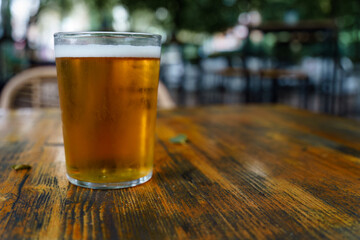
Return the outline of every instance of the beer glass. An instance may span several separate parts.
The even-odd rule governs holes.
[[[159,77],[161,41],[161,36],[152,34],[105,32],[78,32],[76,33],[58,33],[54,34],[55,44],[55,53],[61,111],[67,175],[70,182],[79,186],[97,189],[109,189],[131,187],[148,181],[152,176],[155,136],[155,127],[157,104],[157,93]]]

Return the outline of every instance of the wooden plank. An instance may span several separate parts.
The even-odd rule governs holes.
[[[58,111],[37,110],[4,112],[0,117],[0,239],[200,239],[344,239],[357,239],[360,234],[360,154],[360,122],[311,113],[282,106],[251,106],[222,106],[164,111],[158,113],[156,155],[154,175],[151,181],[137,187],[117,190],[92,190],[70,185],[65,176],[64,152],[62,143],[60,115]],[[168,139],[180,133],[187,134],[189,141],[185,144],[173,144]],[[31,164],[32,169],[17,171],[11,169],[12,164]]]

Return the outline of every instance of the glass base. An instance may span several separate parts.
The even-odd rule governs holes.
[[[99,183],[87,182],[75,179],[71,177],[67,174],[66,175],[68,179],[72,184],[82,187],[94,189],[115,189],[133,187],[144,183],[150,180],[152,176],[152,171],[147,175],[145,176],[135,180],[122,182],[108,183]]]

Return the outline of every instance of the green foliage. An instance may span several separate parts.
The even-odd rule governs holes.
[[[343,2],[335,0],[241,0],[166,0],[168,1],[159,0],[83,0],[89,7],[92,15],[96,21],[100,21],[99,27],[111,28],[111,24],[112,19],[111,10],[115,5],[120,4],[124,6],[129,10],[130,14],[140,9],[146,9],[154,11],[161,7],[166,8],[169,12],[169,18],[165,21],[159,21],[159,24],[163,24],[165,28],[170,28],[175,31],[183,29],[194,31],[213,33],[214,32],[223,31],[235,25],[240,13],[252,10],[258,10],[261,14],[264,21],[282,21],[286,12],[290,10],[295,10],[299,16],[299,20],[309,20],[335,18],[339,18],[340,23],[346,26],[352,26],[360,14],[360,0],[347,0]],[[60,8],[63,16],[70,11],[76,0],[41,0],[41,9],[48,7],[51,8],[55,7]]]
[[[170,141],[171,142],[177,144],[185,144],[187,141],[187,135],[185,134],[180,134],[176,136],[169,139]]]
[[[220,1],[202,0],[195,1],[191,0],[170,0],[166,1],[154,0],[146,1],[148,0],[140,0],[136,1],[130,0],[122,0],[121,3],[127,7],[130,12],[140,8],[147,8],[155,11],[157,8],[164,7],[169,11],[173,24],[174,30],[186,29],[194,31],[207,32],[212,32],[221,31],[236,24],[239,13],[242,11],[245,1],[235,0]]]
[[[12,168],[13,169],[17,171],[20,170],[27,169],[28,170],[32,168],[30,165],[22,164],[16,164],[18,165],[13,165]]]
[[[60,11],[62,15],[66,15],[72,8],[74,4],[74,0],[40,0],[40,5],[38,13],[40,13],[43,9],[50,8],[58,8]]]

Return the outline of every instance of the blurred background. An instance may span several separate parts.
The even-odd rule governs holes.
[[[147,32],[161,34],[163,39],[160,77],[176,104],[182,107],[218,104],[280,103],[317,112],[326,113],[353,118],[360,118],[360,0],[216,0],[135,0],[0,0],[0,91],[11,78],[25,69],[45,65],[54,65],[53,33],[60,31],[91,31],[89,30]]]

